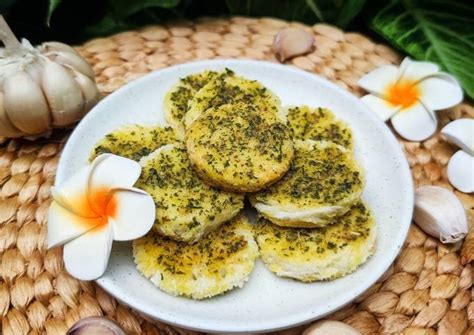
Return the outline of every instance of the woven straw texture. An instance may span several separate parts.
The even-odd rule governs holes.
[[[130,334],[189,334],[193,333],[162,324],[149,322],[122,305],[92,282],[81,282],[69,276],[64,270],[60,249],[47,250],[45,242],[47,208],[50,203],[50,188],[53,183],[60,153],[69,131],[64,131],[47,140],[33,142],[17,140],[0,140],[0,314],[2,318],[2,334],[7,335],[38,334],[63,334],[76,320],[93,315],[104,315],[116,321]],[[315,35],[316,50],[306,56],[294,58],[288,64],[321,75],[358,95],[363,93],[357,86],[357,79],[377,66],[390,63],[398,64],[402,57],[384,45],[378,44],[357,33],[345,33],[331,26],[319,24],[312,27],[273,19],[253,19],[236,17],[229,19],[204,19],[193,22],[178,22],[164,26],[148,27],[142,30],[122,33],[106,38],[92,40],[77,49],[93,66],[100,90],[106,94],[145,74],[174,64],[201,59],[232,58],[245,58],[276,61],[270,47],[276,31],[289,26],[299,27]],[[346,322],[365,334],[474,334],[474,306],[473,271],[470,262],[474,257],[474,231],[461,245],[447,246],[426,235],[413,224],[401,254],[385,275],[358,300],[327,318]],[[446,180],[446,163],[456,149],[447,143],[438,135],[422,143],[400,141],[410,164],[416,185],[433,184],[453,189]],[[474,108],[465,103],[453,108],[439,113],[440,126],[460,117],[474,117]],[[474,196],[456,192],[469,214],[472,222],[474,211]],[[279,333],[300,334],[302,327]]]

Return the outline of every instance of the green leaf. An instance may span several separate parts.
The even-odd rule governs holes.
[[[117,18],[122,19],[146,9],[156,7],[170,9],[176,7],[180,2],[180,0],[109,0],[110,5]]]
[[[226,0],[227,6],[231,15],[262,16],[269,16],[276,17],[288,20],[296,20],[313,24],[317,22],[327,22],[343,27],[350,23],[361,10],[367,0],[272,0]]]
[[[49,0],[48,5],[48,9],[46,23],[49,27],[50,24],[50,21],[53,13],[58,6],[61,2],[61,0]]]
[[[469,97],[474,99],[474,3],[460,0],[394,0],[377,14],[371,21],[371,27],[393,44],[416,59],[431,61],[439,64],[444,70],[457,77]]]

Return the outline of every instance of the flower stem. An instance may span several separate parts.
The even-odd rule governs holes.
[[[21,44],[15,36],[7,23],[4,18],[3,15],[0,15],[0,39],[3,43],[4,44],[6,53],[10,55],[21,54],[23,50],[23,46]]]

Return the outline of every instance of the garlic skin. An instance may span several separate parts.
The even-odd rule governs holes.
[[[302,333],[302,335],[358,335],[362,334],[354,328],[342,322],[337,321],[323,320],[324,321],[317,322],[313,324]]]
[[[115,322],[103,317],[87,317],[76,322],[67,332],[66,335],[127,335]]]
[[[463,239],[468,232],[468,227],[466,211],[460,201],[453,192],[441,187],[435,186],[422,186],[415,191],[415,199],[414,220],[421,229],[426,233],[434,237],[439,238],[442,243],[454,243]]]
[[[273,50],[277,58],[281,62],[296,56],[301,55],[308,53],[313,50],[314,41],[314,37],[310,34],[300,29],[292,28],[286,28],[279,31],[275,36],[273,43]]]
[[[13,34],[0,14],[0,38],[6,47],[0,50],[0,136],[9,138],[26,137],[34,138],[49,135],[53,127],[65,127],[76,122],[82,117],[96,104],[100,97],[94,78],[94,73],[90,65],[71,47],[58,42],[47,42],[35,48],[25,39],[20,43]]]

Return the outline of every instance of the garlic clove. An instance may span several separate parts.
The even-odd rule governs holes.
[[[4,80],[4,108],[9,119],[16,128],[29,135],[35,135],[43,133],[49,129],[50,122],[50,118],[48,105],[41,89],[34,79],[25,72],[20,71]]]
[[[457,189],[462,192],[466,193],[470,193],[474,192],[474,157],[468,153],[462,150],[459,150],[451,157],[448,163],[447,170],[447,174],[449,182]]]
[[[468,153],[474,156],[474,119],[462,118],[464,119],[458,119],[449,123],[441,130],[441,134],[445,136],[447,140],[453,143]]]
[[[142,190],[134,188],[122,189],[114,192],[113,196],[116,206],[116,212],[114,218],[110,218],[109,221],[113,226],[114,240],[121,241],[129,241],[144,236],[153,226],[155,219],[155,205],[152,197]]]
[[[64,51],[65,52],[69,52],[77,55],[80,56],[78,52],[75,49],[68,45],[60,42],[50,41],[51,42],[46,42],[40,45],[38,48],[42,53],[56,52],[60,52]]]
[[[362,335],[359,331],[352,327],[342,322],[336,321],[327,320],[323,320],[313,324],[302,333],[302,335],[358,335]]]
[[[61,64],[68,66],[77,71],[89,77],[90,78],[94,78],[95,75],[93,70],[89,63],[87,62],[81,57],[75,53],[67,52],[55,52],[47,55],[50,59],[55,61]]]
[[[103,275],[107,267],[113,241],[113,229],[112,225],[105,222],[104,224],[97,226],[91,230],[65,244],[63,248],[63,257],[66,270],[74,277],[81,280],[94,280]]]
[[[294,28],[285,28],[278,32],[275,37],[273,43],[273,50],[280,61],[284,61],[290,58],[308,53],[313,50],[314,39],[313,35],[307,32],[300,29]]]
[[[0,136],[8,137],[13,138],[22,136],[22,134],[10,121],[7,114],[6,114],[4,106],[4,96],[3,92],[0,92]]]
[[[66,126],[76,121],[81,117],[84,103],[80,86],[75,81],[73,76],[62,66],[48,59],[47,59],[43,66],[41,79],[44,93],[48,100],[53,120],[53,124],[56,126]]]
[[[102,317],[88,317],[78,321],[67,331],[66,335],[126,335],[124,331],[114,322],[106,318]]]
[[[453,192],[438,186],[422,186],[415,191],[415,199],[414,220],[424,232],[434,237],[439,238],[442,243],[454,243],[463,239],[466,235],[468,231],[467,217],[463,205]]]
[[[89,77],[77,71],[73,71],[73,74],[78,85],[80,86],[85,103],[84,104],[84,108],[82,113],[83,115],[90,111],[95,104],[97,103],[100,98],[100,94],[94,81]]]

